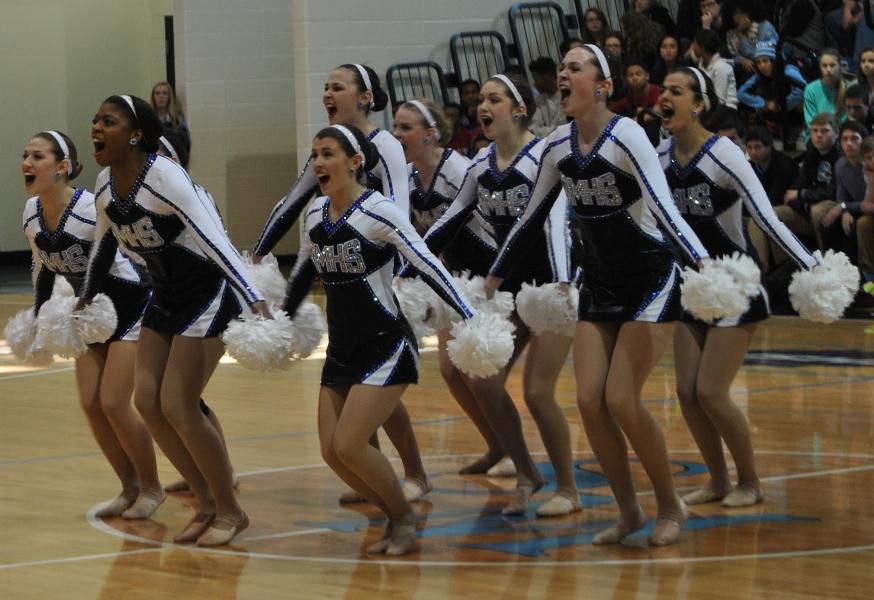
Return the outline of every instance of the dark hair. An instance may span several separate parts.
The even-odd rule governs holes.
[[[342,126],[352,133],[358,143],[364,158],[363,162],[356,175],[359,182],[363,182],[365,173],[373,169],[379,163],[379,153],[376,147],[357,127],[347,124],[342,124]],[[329,126],[322,129],[315,135],[314,140],[328,138],[336,140],[347,156],[351,158],[357,153],[345,135],[334,126]]]
[[[718,52],[720,45],[720,37],[718,33],[711,29],[700,29],[695,32],[694,39],[702,48],[706,52],[712,55]]]
[[[773,147],[774,140],[773,136],[766,127],[759,125],[754,125],[748,129],[744,137],[744,142],[748,143],[753,141],[757,141],[768,147]]]
[[[735,129],[740,137],[743,138],[744,134],[740,121],[735,110],[723,105],[721,105],[711,112],[708,119],[707,129],[716,132],[728,129]]]
[[[529,70],[534,74],[555,74],[556,72],[557,66],[555,62],[551,57],[545,56],[541,56],[531,61],[528,66]]]
[[[624,77],[618,75],[621,73],[624,75],[624,70],[620,61],[615,57],[601,50],[606,60],[609,71],[610,71],[613,88],[611,93],[607,100],[624,97],[625,92],[625,84]],[[590,61],[597,69],[597,81],[605,81],[606,77],[596,54],[590,48],[587,47],[582,49],[593,55]]]
[[[171,144],[178,158],[180,165],[187,170],[190,158],[190,154],[187,148],[183,138],[176,130],[166,129],[163,136],[169,144]],[[159,142],[162,147],[167,147],[160,139]]]
[[[455,102],[448,102],[443,105],[443,109],[451,108],[454,109],[461,111],[462,108],[460,104]]]
[[[857,82],[862,85],[868,88],[869,84],[867,78],[863,72],[860,64],[858,71]],[[866,46],[860,51],[859,56],[861,62],[861,56],[866,53],[874,53],[874,46]]]
[[[438,139],[437,143],[442,146],[449,142],[452,137],[453,132],[449,130],[447,121],[442,111],[433,100],[424,98],[417,98],[416,100],[426,107],[435,123],[434,127],[438,134]],[[399,106],[421,114],[419,110],[415,105],[408,101]],[[423,113],[421,119],[423,125],[426,129],[431,127]]]
[[[517,89],[526,108],[526,116],[519,121],[526,127],[536,111],[536,106],[533,94],[526,78],[518,73],[512,72],[505,72],[503,75],[509,79]],[[519,105],[513,93],[503,81],[493,77],[488,80],[497,82],[506,89],[506,93],[513,102],[515,106]]]
[[[860,83],[856,83],[849,86],[846,91],[845,96],[845,100],[850,99],[859,99],[863,101],[866,105],[869,103],[868,92]]]
[[[584,11],[580,25],[580,29],[582,41],[586,43],[594,43],[600,45],[603,41],[608,31],[610,24],[604,12],[595,6],[590,6]],[[594,13],[601,22],[602,26],[599,36],[594,35],[586,28],[588,13]],[[564,55],[567,51],[567,48],[563,53]]]
[[[459,93],[464,87],[470,85],[474,85],[479,91],[481,88],[480,82],[475,79],[470,78],[462,81],[458,86]]]
[[[623,73],[627,73],[628,68],[633,66],[640,67],[644,72],[649,73],[651,68],[647,65],[644,61],[636,57],[632,57],[626,61],[623,66]]]
[[[570,37],[566,39],[561,41],[559,45],[559,51],[562,58],[570,49],[572,44],[582,44],[586,42],[578,37]]]
[[[838,127],[837,119],[834,113],[830,112],[820,112],[813,116],[811,120],[811,128],[813,125],[824,126],[830,126],[833,130],[837,131]]]
[[[725,117],[724,111],[718,110],[721,108],[719,99],[716,93],[714,84],[708,74],[702,69],[696,69],[701,75],[705,83],[707,90],[707,98],[709,101],[710,109],[705,108],[701,113],[702,121],[706,115],[714,115],[708,125],[718,125],[714,120]],[[690,81],[690,89],[694,92],[696,100],[704,101],[704,95],[701,89],[698,77],[692,67],[687,67],[683,66],[672,70],[671,73],[683,73]],[[713,131],[713,127],[704,126]]]
[[[474,152],[474,148],[479,142],[484,141],[488,144],[492,142],[480,131],[471,141],[468,150],[468,156],[473,157],[476,153]]]
[[[104,102],[120,107],[127,117],[132,129],[142,131],[142,135],[136,147],[145,153],[155,153],[158,149],[159,139],[163,134],[163,126],[151,107],[149,103],[136,96],[130,96],[136,112],[132,111],[130,105],[119,95],[113,95],[104,100]]]
[[[380,78],[372,68],[366,65],[360,64],[367,73],[370,83],[369,91],[373,94],[373,102],[372,106],[364,107],[365,113],[382,111],[387,105],[389,99],[387,94],[381,86]],[[346,63],[336,68],[346,69],[352,72],[355,81],[361,94],[369,90],[368,89],[362,76],[355,64],[350,64]]]
[[[860,154],[863,156],[867,154],[874,153],[874,136],[868,136],[864,137],[860,146]]]
[[[866,127],[858,121],[848,119],[839,125],[839,130],[838,137],[841,137],[844,131],[851,130],[859,134],[863,139],[869,136],[869,133]]]
[[[68,157],[71,165],[71,171],[69,174],[65,173],[68,182],[77,178],[81,173],[83,169],[83,165],[78,159],[78,152],[73,142],[67,135],[60,131],[54,130],[55,133],[59,134],[66,144],[70,155],[66,157],[58,142],[51,134],[46,131],[42,131],[37,133],[31,137],[38,138],[48,141],[51,145],[52,153],[59,163]]]

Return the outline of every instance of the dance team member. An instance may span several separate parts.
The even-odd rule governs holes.
[[[184,169],[171,160],[156,155],[162,125],[146,102],[132,96],[111,96],[103,102],[93,120],[92,135],[97,163],[107,168],[99,174],[96,187],[97,229],[80,303],[90,301],[107,275],[108,263],[118,246],[138,255],[146,263],[154,292],[144,318],[136,356],[135,402],[155,440],[194,491],[199,506],[193,519],[174,540],[208,546],[228,543],[249,524],[234,495],[230,463],[220,436],[198,406],[201,395],[225,349],[219,336],[244,304],[266,317],[271,317],[258,291],[247,280],[243,261],[229,240],[214,206],[198,193]]]
[[[95,514],[99,517],[149,518],[165,499],[158,478],[155,455],[151,437],[139,415],[131,406],[137,338],[140,332],[140,321],[149,299],[149,291],[128,258],[115,251],[107,255],[107,276],[94,292],[106,294],[112,301],[118,315],[118,326],[106,343],[88,345],[88,350],[74,361],[80,402],[98,445],[121,482],[122,490],[119,496]],[[26,192],[33,195],[26,203],[24,213],[24,231],[32,252],[32,278],[35,291],[34,314],[51,297],[56,276],[64,277],[76,294],[81,290],[88,264],[88,257],[95,239],[96,212],[94,195],[82,188],[72,187],[71,182],[83,171],[75,145],[64,133],[44,130],[34,135],[25,147],[21,165]]]
[[[399,251],[421,273],[424,280],[465,319],[475,314],[446,270],[429,251],[409,221],[408,215],[381,193],[364,188],[365,174],[380,160],[376,147],[355,126],[333,125],[321,130],[314,138],[310,163],[323,195],[314,202],[303,217],[304,236],[300,253],[290,276],[284,310],[294,316],[317,274],[325,286],[329,340],[319,400],[318,425],[322,455],[330,468],[354,490],[378,506],[389,518],[383,539],[369,548],[367,552],[400,555],[412,549],[416,536],[416,519],[387,458],[368,441],[393,413],[408,385],[418,380],[418,352],[412,330],[400,310],[391,287],[396,256]]]
[[[755,255],[745,233],[742,217],[744,206],[760,228],[803,268],[810,269],[818,263],[775,214],[766,192],[742,151],[734,143],[707,130],[700,121],[719,103],[709,77],[697,68],[685,67],[669,73],[659,103],[663,126],[674,136],[661,144],[658,150],[663,169],[678,209],[713,258],[738,253]],[[730,387],[744,359],[758,323],[768,318],[769,310],[766,292],[763,287],[746,313],[736,318],[707,323],[686,314],[674,333],[674,353],[678,396],[684,417],[710,472],[709,484],[684,496],[687,505],[721,501],[726,508],[748,506],[762,501],[763,495],[756,469],[749,425],[743,412],[730,398]],[[738,484],[733,490],[722,446],[724,439],[737,468]]]
[[[523,373],[523,396],[537,426],[556,474],[558,488],[554,497],[539,507],[538,516],[555,516],[577,511],[581,508],[575,482],[569,430],[566,419],[554,396],[555,385],[571,344],[571,338],[552,333],[533,335],[514,313],[516,329],[514,358],[496,376],[468,379],[467,383],[503,448],[511,457],[517,471],[517,485],[514,499],[502,510],[506,515],[525,514],[531,495],[545,483],[530,456],[522,431],[520,417],[506,388],[506,381],[513,364],[525,347],[529,346]],[[534,106],[531,90],[523,78],[515,75],[495,75],[483,84],[478,112],[484,134],[494,142],[475,157],[462,186],[449,208],[424,237],[433,252],[441,254],[478,209],[494,231],[496,242],[502,243],[528,203],[546,143],[527,130]],[[568,285],[571,280],[570,242],[565,195],[557,192],[559,200],[543,226],[533,231],[535,246],[525,258],[520,258],[511,276],[500,288],[515,295],[524,284],[561,282]]]
[[[655,152],[642,129],[634,121],[611,113],[606,105],[612,92],[615,61],[594,44],[568,51],[559,70],[559,87],[562,109],[574,120],[549,135],[538,178],[528,207],[510,232],[487,281],[487,290],[496,289],[514,270],[546,217],[560,189],[564,189],[577,217],[583,244],[583,276],[574,346],[578,402],[589,441],[613,491],[621,513],[619,522],[594,537],[594,544],[614,544],[647,524],[633,484],[625,438],[627,437],[653,485],[658,506],[658,518],[649,540],[654,546],[675,543],[688,511],[675,489],[663,432],[641,401],[642,387],[671,338],[682,309],[679,300],[679,269],[670,244],[658,226],[660,222],[697,264],[708,256],[707,251],[676,210]]]

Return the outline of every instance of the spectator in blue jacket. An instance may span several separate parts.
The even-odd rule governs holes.
[[[727,32],[726,41],[729,58],[733,61],[736,72],[748,75],[754,73],[755,54],[759,44],[769,43],[776,48],[778,36],[775,26],[766,20],[753,20],[751,8],[744,3],[739,3],[734,6],[732,17],[735,28]]]

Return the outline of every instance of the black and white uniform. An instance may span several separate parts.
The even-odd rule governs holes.
[[[150,154],[135,184],[126,198],[119,197],[108,168],[98,174],[96,246],[91,254],[88,272],[81,296],[90,299],[96,292],[107,269],[107,262],[120,244],[125,252],[138,255],[146,265],[153,288],[153,297],[144,317],[143,326],[161,332],[201,338],[214,337],[222,333],[230,320],[239,314],[242,307],[263,299],[249,281],[244,264],[239,254],[229,241],[213,202],[198,191],[182,167],[165,157]]]
[[[88,266],[88,258],[95,240],[96,214],[94,194],[76,187],[74,194],[63,213],[55,231],[50,230],[45,223],[41,202],[38,197],[32,197],[26,202],[23,219],[23,228],[32,252],[32,278],[35,292],[34,313],[38,313],[41,306],[51,297],[56,275],[63,276],[78,296],[83,286]],[[118,315],[118,325],[107,342],[120,340],[137,341],[140,329],[140,323],[150,296],[150,289],[141,279],[130,260],[116,251],[110,258],[108,273],[96,293],[104,293],[111,299]]]
[[[317,274],[325,286],[329,340],[326,360],[322,374],[322,384],[337,386],[359,384],[383,386],[416,382],[418,378],[418,351],[413,334],[399,307],[391,286],[395,257],[399,251],[430,286],[465,319],[475,314],[443,265],[430,252],[407,218],[394,203],[376,191],[366,190],[335,223],[329,219],[330,197],[318,197],[303,218],[304,234],[301,243],[301,251],[291,274],[284,309],[293,316]]]
[[[471,161],[452,149],[446,147],[434,173],[429,187],[424,189],[418,171],[412,163],[408,164],[409,174],[410,201],[412,220],[418,232],[424,235],[444,214],[459,191]],[[457,235],[443,251],[441,257],[448,270],[454,273],[468,271],[473,275],[485,276],[496,256],[498,248],[493,236],[491,227],[484,219],[479,210],[475,209]]]
[[[388,132],[377,128],[367,136],[376,147],[380,158],[374,169],[366,174],[366,186],[379,192],[395,202],[404,214],[409,214],[409,191],[406,162],[402,146],[398,140]],[[295,183],[286,195],[274,207],[254,249],[254,254],[261,256],[268,254],[292,227],[310,200],[319,191],[317,179],[310,158]]]
[[[546,141],[536,138],[523,147],[508,168],[503,171],[498,170],[495,143],[481,150],[473,160],[461,188],[450,206],[440,219],[432,226],[424,238],[432,252],[441,253],[469,220],[474,211],[479,210],[492,229],[497,243],[502,245],[529,202]],[[503,264],[499,256],[494,265],[501,265],[505,280],[499,289],[516,294],[523,283],[536,284],[571,281],[570,234],[568,226],[567,198],[560,190],[556,195],[554,206],[534,233],[533,248],[524,258]]]
[[[528,207],[510,233],[491,273],[504,277],[530,245],[559,191],[563,189],[574,212],[583,246],[583,282],[579,303],[579,319],[590,321],[634,321],[661,322],[678,320],[682,314],[679,296],[680,272],[672,247],[659,227],[660,222],[695,262],[709,255],[674,205],[656,154],[641,127],[630,119],[614,116],[586,156],[580,151],[576,121],[559,127],[547,138],[540,172]]]
[[[678,210],[693,229],[712,257],[726,256],[738,252],[756,257],[745,231],[741,212],[744,206],[761,229],[766,232],[801,266],[809,268],[816,264],[816,260],[777,217],[759,180],[740,149],[727,138],[715,135],[706,141],[692,159],[682,168],[675,159],[673,138],[662,142],[658,149],[659,158]],[[751,300],[750,310],[733,319],[720,319],[710,324],[721,327],[735,326],[766,319],[769,314],[767,292],[760,285],[761,293]],[[701,322],[688,313],[684,313],[683,321]]]

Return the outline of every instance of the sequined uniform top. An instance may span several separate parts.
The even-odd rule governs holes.
[[[379,191],[387,197],[395,201],[404,214],[409,213],[409,192],[406,162],[402,146],[398,140],[388,132],[377,128],[368,135],[368,139],[375,145],[379,154],[379,161],[372,171],[367,173],[366,184],[369,188]],[[311,159],[308,160],[297,180],[289,191],[274,207],[254,249],[254,254],[261,256],[268,254],[292,227],[310,200],[319,190]]]
[[[410,200],[412,220],[418,232],[423,235],[430,229],[447,210],[461,187],[471,161],[452,149],[446,148],[433,174],[430,184],[427,189],[423,185],[418,171],[412,163],[408,164],[409,176]],[[476,208],[469,216],[467,221],[455,237],[442,252],[441,256],[448,269],[453,272],[468,271],[475,275],[486,275],[498,249],[491,228]]]

